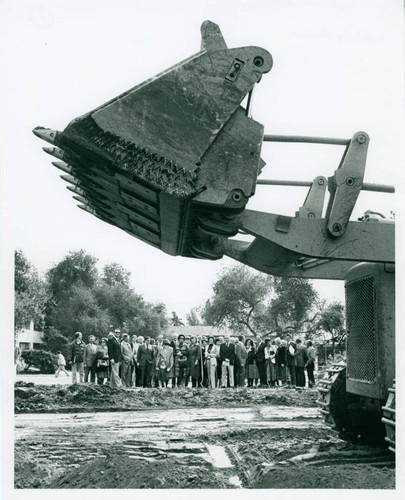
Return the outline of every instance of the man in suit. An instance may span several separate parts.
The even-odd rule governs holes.
[[[83,360],[84,368],[84,380],[87,384],[90,373],[90,382],[95,383],[95,363],[96,359],[97,347],[95,343],[95,335],[89,335],[88,339],[88,343],[84,349],[84,356]]]
[[[244,344],[244,340],[243,336],[239,336],[238,340],[235,345],[235,382],[238,387],[245,387],[245,371],[247,356],[247,352]]]
[[[154,350],[152,345],[144,343],[141,343],[138,349],[137,358],[137,362],[139,367],[140,373],[140,386],[145,387],[151,387],[152,366],[155,361]]]
[[[123,339],[121,343],[122,365],[121,363],[122,369],[121,376],[122,382],[125,387],[131,387],[131,368],[133,364],[133,354],[132,347],[129,341],[129,335],[125,333],[123,335]]]
[[[110,387],[122,387],[122,383],[119,374],[119,368],[122,360],[121,347],[119,342],[115,336],[115,333],[111,331],[108,335],[107,347],[108,349],[108,354],[110,362],[111,373],[110,378]]]
[[[224,343],[220,347],[220,358],[222,362],[222,388],[227,387],[227,379],[229,375],[229,383],[230,387],[234,387],[234,374],[235,352],[235,346],[232,342],[231,344],[229,335],[224,336]]]
[[[136,376],[137,370],[136,372],[137,358],[137,353],[139,345],[137,336],[135,334],[131,336],[131,344],[130,342],[132,353],[131,374],[131,386],[136,386]]]
[[[265,387],[267,387],[266,363],[265,356],[265,343],[261,337],[256,352],[256,364],[259,372],[260,380],[260,386]]]

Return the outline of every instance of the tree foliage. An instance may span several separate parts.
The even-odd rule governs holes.
[[[170,321],[171,325],[176,327],[180,326],[184,326],[184,322],[179,317],[176,312],[173,311],[172,314],[172,318],[171,316]]]
[[[88,254],[84,250],[72,251],[60,262],[47,271],[47,279],[50,291],[54,302],[61,300],[70,295],[73,287],[92,288],[95,286],[98,280],[98,271],[96,266],[97,260],[94,256]]]
[[[196,310],[197,309],[192,308],[186,317],[187,323],[187,324],[191,326],[196,326],[201,324],[201,322]]]
[[[316,320],[317,316],[318,295],[311,281],[307,279],[300,278],[274,277],[274,291],[275,295],[270,304],[271,315],[274,321],[276,331],[281,334],[305,333],[310,326],[309,324]]]
[[[220,274],[218,279],[213,286],[214,296],[207,301],[202,311],[202,316],[205,324],[216,326],[222,326],[227,325],[237,331],[242,330],[247,328],[250,332],[256,335],[259,330],[265,328],[264,320],[269,321],[266,311],[266,304],[272,290],[272,277],[267,275],[255,272],[243,265],[237,265],[230,268],[224,269]]]
[[[241,264],[222,270],[213,286],[213,296],[206,303],[202,311],[202,317],[205,323],[214,326],[222,326],[226,325],[237,331],[247,328],[252,334],[265,333],[275,333],[281,337],[288,338],[295,335],[299,335],[305,338],[314,333],[314,325],[319,315],[318,306],[318,295],[311,281],[299,278],[274,277],[254,271]]]
[[[106,285],[113,286],[119,284],[127,288],[129,287],[130,273],[129,271],[125,270],[121,264],[113,262],[114,263],[109,263],[104,266],[102,276],[101,278]]]
[[[34,322],[34,327],[39,330],[43,328],[45,315],[45,308],[48,297],[47,291],[45,283],[39,276],[35,267],[30,264],[21,250],[15,251],[15,281],[14,279],[15,293],[14,322],[15,332],[28,327],[31,320]]]
[[[81,250],[75,252],[71,252],[63,260],[48,271],[47,276],[52,299],[48,302],[46,322],[50,332],[57,330],[61,335],[70,339],[75,331],[81,331],[85,342],[90,334],[100,337],[107,335],[111,328],[119,328],[138,335],[157,336],[167,326],[166,310],[164,304],[154,304],[146,302],[142,296],[136,293],[130,285],[130,273],[117,263],[110,263],[105,265],[100,276],[96,267],[97,259]]]
[[[43,336],[43,340],[45,349],[46,350],[52,353],[57,353],[59,350],[64,356],[66,360],[68,356],[68,352],[69,344],[71,341],[68,337],[64,336],[60,331],[53,327],[45,329]]]
[[[318,329],[329,333],[331,336],[332,343],[341,347],[345,346],[346,336],[344,305],[341,303],[336,301],[330,304],[324,304],[320,313],[317,323]]]

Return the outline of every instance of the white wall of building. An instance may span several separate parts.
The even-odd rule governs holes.
[[[31,320],[29,328],[23,329],[17,332],[17,343],[21,350],[29,349],[33,349],[35,344],[43,344],[43,332],[38,331],[34,330],[34,322]]]

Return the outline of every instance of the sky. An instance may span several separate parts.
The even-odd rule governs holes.
[[[2,0],[2,73],[2,109],[1,192],[3,275],[9,278],[13,250],[18,247],[42,273],[58,262],[70,251],[82,248],[99,259],[100,269],[107,262],[118,262],[131,272],[132,285],[146,300],[166,302],[168,312],[175,311],[184,319],[190,309],[203,304],[212,294],[212,285],[222,267],[232,265],[233,261],[227,258],[214,262],[169,256],[78,209],[58,170],[50,164],[53,159],[41,150],[47,144],[30,133],[34,127],[41,126],[63,130],[70,121],[200,50],[200,24],[207,18],[219,25],[228,47],[256,45],[267,49],[273,56],[273,68],[256,87],[253,104],[253,118],[264,125],[266,134],[293,134],[348,138],[361,129],[371,138],[364,181],[398,185],[403,177],[403,39],[401,2],[394,0],[376,1],[300,1],[296,0],[170,1],[20,1]],[[318,175],[331,176],[338,165],[343,149],[339,146],[264,143],[261,156],[267,162],[260,178],[312,180]],[[249,201],[248,208],[293,216],[305,199],[306,188],[258,186],[256,195]],[[395,211],[395,195],[361,192],[352,220],[371,209],[389,216],[391,210]],[[315,285],[321,296],[331,300],[344,300],[344,282],[316,280]]]

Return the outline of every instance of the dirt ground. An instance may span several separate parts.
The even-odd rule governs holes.
[[[384,448],[371,448],[367,445],[346,443],[324,424],[315,406],[316,390],[267,389],[207,390],[202,389],[150,390],[113,389],[91,385],[59,386],[40,386],[17,382],[15,389],[15,488],[195,488],[310,488],[395,489],[395,457]]]
[[[269,389],[240,389],[234,390],[212,389],[113,389],[106,385],[100,386],[92,384],[78,384],[62,387],[58,385],[50,386],[42,386],[29,382],[16,382],[15,387],[15,413],[38,412],[50,413],[55,412],[127,411],[158,408],[207,407],[237,407],[243,405],[275,404],[289,406],[314,407],[318,392],[313,389],[289,389],[285,388]]]

